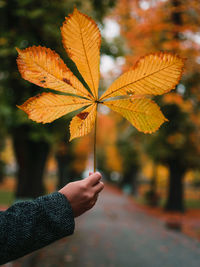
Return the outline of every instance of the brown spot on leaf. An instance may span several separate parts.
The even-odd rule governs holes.
[[[40,83],[45,83],[46,81],[45,80],[41,80]]]
[[[78,117],[82,120],[85,120],[87,117],[89,113],[87,112],[82,112],[78,114],[77,117]]]
[[[72,86],[71,82],[69,82],[71,81],[65,78],[63,78],[63,81],[68,84]]]
[[[128,90],[127,89],[126,94],[130,96],[133,95],[133,92]]]

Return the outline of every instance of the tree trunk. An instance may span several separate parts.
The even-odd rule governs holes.
[[[19,199],[30,198],[34,198],[44,194],[45,192],[43,183],[42,179],[45,166],[49,150],[49,144],[44,141],[34,141],[29,139],[29,132],[27,126],[21,126],[14,130],[13,135],[13,144],[17,162],[18,166],[17,175],[18,182],[16,192],[16,197]]]
[[[170,173],[169,182],[168,195],[166,204],[165,209],[169,211],[175,211],[184,212],[185,208],[184,207],[183,185],[183,178],[185,171],[181,166],[177,165],[177,162],[171,162],[169,166]]]
[[[62,188],[64,186],[68,183],[73,181],[75,176],[75,175],[70,167],[70,162],[67,157],[60,155],[56,155],[57,164],[58,168],[58,186],[57,184],[58,189]]]
[[[57,184],[58,189],[62,188],[64,186],[68,183],[73,181],[76,176],[76,174],[72,166],[73,165],[74,157],[72,146],[71,144],[67,144],[66,141],[61,141],[57,149],[56,156],[58,171],[58,186]]]
[[[150,183],[150,190],[156,194],[157,190],[157,167],[155,163],[153,165],[153,173]]]
[[[130,193],[134,194],[135,196],[137,193],[137,177],[138,171],[137,167],[134,167],[130,168],[131,169],[125,171],[123,178],[120,184],[120,187],[129,186],[130,186]]]

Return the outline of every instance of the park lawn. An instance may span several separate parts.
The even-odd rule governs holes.
[[[196,200],[192,199],[187,199],[185,203],[186,203],[186,209],[200,209],[200,199]]]
[[[0,192],[0,206],[10,206],[14,201],[14,192],[10,190],[5,190],[1,189]],[[186,202],[185,203],[186,209],[200,209],[200,200],[188,199],[184,201]],[[134,199],[138,204],[147,205],[146,202],[146,200],[142,197],[138,197],[140,198],[134,198]],[[160,202],[159,207],[163,207],[165,202],[165,199],[162,199]]]
[[[16,179],[12,176],[8,177],[6,177],[3,182],[3,183],[0,184],[0,208],[3,207],[7,207],[11,205],[12,205],[15,200],[15,193],[14,193],[16,186]],[[56,186],[57,180],[55,176],[47,176],[46,178],[45,176],[44,182],[46,193],[44,194],[48,194],[53,192],[56,191]]]
[[[14,199],[14,193],[12,191],[8,191],[0,190],[0,206],[9,206],[13,203]]]

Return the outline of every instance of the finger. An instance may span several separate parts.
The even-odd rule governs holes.
[[[85,179],[86,183],[91,186],[93,186],[97,184],[100,180],[102,177],[102,175],[98,172],[96,172],[90,175],[90,176]]]
[[[93,172],[89,172],[89,176],[93,174]]]
[[[93,197],[93,201],[92,199],[91,203],[93,207],[96,203],[98,199],[99,194],[97,194]]]
[[[100,182],[93,187],[95,191],[95,195],[96,194],[100,193],[103,189],[104,188],[104,184],[101,182]]]
[[[99,194],[97,193],[94,197],[94,201],[96,202],[98,198]]]
[[[92,201],[90,204],[90,208],[92,208],[96,203],[96,201]]]

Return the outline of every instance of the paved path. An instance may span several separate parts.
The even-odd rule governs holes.
[[[137,207],[133,203],[129,198],[113,190],[105,189],[101,195],[95,208],[77,219],[76,224],[76,230],[74,235],[57,242],[22,260],[18,260],[12,267],[57,267],[61,266],[74,267],[200,267],[200,242],[192,239],[178,232],[170,231],[165,229],[164,223],[157,219],[145,214]]]

